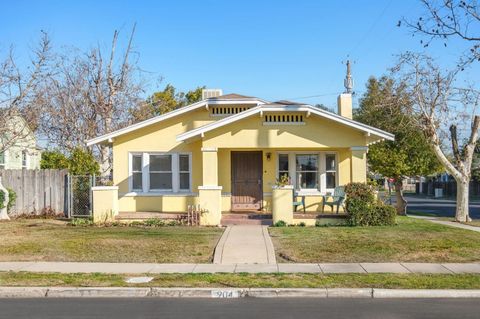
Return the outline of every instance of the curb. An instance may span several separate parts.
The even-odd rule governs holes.
[[[242,298],[246,297],[259,298],[370,298],[378,299],[391,298],[480,298],[480,290],[461,290],[447,289],[443,290],[435,289],[388,289],[366,288],[251,288],[161,288],[154,287],[150,288],[117,287],[0,287],[0,298],[139,298],[144,297],[167,298]]]

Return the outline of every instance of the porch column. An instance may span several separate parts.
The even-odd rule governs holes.
[[[351,152],[351,182],[359,182],[363,183],[367,181],[367,177],[366,175],[367,169],[367,165],[366,154],[368,150],[368,146],[354,146],[350,148]]]
[[[222,187],[218,185],[218,163],[217,148],[202,148],[202,186],[199,186],[199,204],[202,211],[204,212],[200,219],[201,225],[219,225],[221,218],[221,195]]]

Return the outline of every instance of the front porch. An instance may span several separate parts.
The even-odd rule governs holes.
[[[205,221],[212,225],[243,221],[251,223],[261,223],[266,221],[259,221],[258,215],[270,215],[261,219],[271,219],[273,223],[281,219],[290,224],[299,224],[314,225],[318,219],[324,219],[336,215],[336,211],[327,206],[323,211],[323,201],[325,195],[333,194],[335,188],[353,181],[366,181],[366,148],[339,148],[277,149],[273,148],[251,149],[207,148],[203,146],[202,151],[203,186],[199,186],[198,204],[208,211],[209,216]],[[288,176],[292,186],[279,202],[275,200],[274,195],[279,180],[282,175]],[[325,224],[338,224],[339,217],[333,217],[332,221],[328,219]],[[279,210],[286,210],[280,219],[274,217]],[[292,202],[302,199],[302,204],[295,207]],[[343,205],[339,207],[339,215],[344,214]],[[245,213],[241,218],[231,212]]]
[[[94,208],[102,217],[95,220],[122,220],[131,221],[155,218],[170,220],[180,220],[190,206],[199,206],[202,213],[200,219],[201,225],[223,225],[242,222],[264,224],[273,224],[280,220],[290,224],[314,225],[319,224],[336,224],[343,218],[335,216],[337,211],[327,206],[323,209],[324,196],[333,193],[336,187],[344,185],[352,181],[366,181],[366,148],[317,148],[287,149],[281,148],[241,149],[201,147],[199,152],[193,152],[191,156],[191,189],[187,192],[169,193],[165,192],[119,193],[118,187],[103,187],[94,192],[94,200],[107,201],[107,206],[94,203]],[[274,199],[279,179],[282,175],[289,176],[291,186],[280,199]],[[105,211],[117,212],[111,218]],[[339,215],[343,214],[343,206],[339,206]],[[301,201],[300,205],[293,206],[294,201]],[[104,213],[100,214],[99,209],[103,209]]]

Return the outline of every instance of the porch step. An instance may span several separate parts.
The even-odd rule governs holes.
[[[246,213],[239,213],[226,213],[222,214],[221,223],[223,225],[272,225],[272,214]]]
[[[221,225],[223,226],[238,225],[265,225],[269,226],[272,225],[272,219],[226,219],[222,218],[221,221]]]
[[[137,220],[158,219],[165,219],[172,220],[177,219],[179,215],[185,215],[185,213],[172,213],[152,212],[121,212],[114,218],[117,220]]]
[[[222,218],[231,219],[257,219],[255,220],[262,219],[271,219],[272,217],[272,215],[271,214],[251,213],[243,213],[239,212],[237,213],[222,213]]]

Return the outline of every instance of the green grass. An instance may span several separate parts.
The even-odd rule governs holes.
[[[454,217],[438,217],[434,214],[433,213],[415,212],[410,212],[409,215],[413,215],[429,217],[434,217],[439,220],[456,222]],[[472,221],[467,223],[468,222],[462,223],[464,224],[476,227],[480,227],[480,219],[473,219]]]
[[[11,221],[0,222],[0,261],[66,261],[99,262],[143,262],[166,263],[203,263],[211,261],[214,248],[223,231],[219,228],[209,227],[183,227],[179,226],[171,227],[97,227],[93,226],[81,227],[68,226],[66,223],[53,220],[15,220]]]
[[[436,224],[427,221],[404,217],[397,217],[397,226],[389,227],[298,227],[269,228],[277,254],[277,261],[282,262],[286,261],[311,263],[324,262],[471,262],[480,260],[480,233]]]
[[[391,288],[418,289],[480,289],[480,275],[466,274],[459,275],[421,274],[243,274],[169,274],[155,275],[153,281],[145,284],[128,284],[123,281],[130,275],[110,274],[70,274],[15,272],[0,272],[0,286],[60,286],[97,287],[117,287],[121,286],[140,287],[212,287],[297,288]]]

